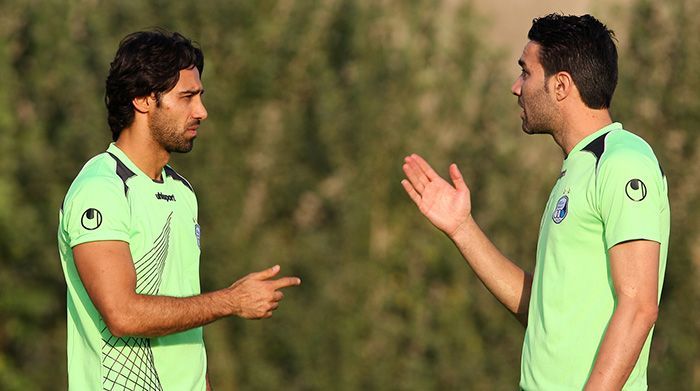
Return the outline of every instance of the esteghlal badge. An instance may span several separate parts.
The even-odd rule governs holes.
[[[564,195],[558,201],[555,209],[552,216],[553,221],[557,224],[561,223],[568,214],[568,203],[569,199],[568,196]]]
[[[201,249],[201,240],[200,242],[201,234],[200,225],[196,223],[195,224],[195,233],[198,247]]]

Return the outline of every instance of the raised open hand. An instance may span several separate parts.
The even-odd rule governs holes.
[[[405,162],[402,168],[408,179],[401,180],[403,187],[422,213],[438,228],[451,237],[470,217],[471,209],[470,192],[456,164],[450,164],[449,173],[454,186],[450,184],[437,174],[423,158],[415,153],[405,158]]]

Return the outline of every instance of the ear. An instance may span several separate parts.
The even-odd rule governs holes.
[[[152,94],[150,95],[141,97],[137,97],[132,100],[132,103],[136,111],[143,113],[147,113],[155,106],[156,102],[155,98]]]
[[[552,80],[554,92],[555,96],[558,101],[562,101],[572,94],[573,90],[576,88],[570,73],[562,71],[553,75]]]

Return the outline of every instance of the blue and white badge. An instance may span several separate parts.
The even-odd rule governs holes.
[[[202,249],[201,248],[201,244],[200,242],[201,234],[200,225],[196,223],[195,224],[195,233],[197,241],[198,248]]]
[[[568,196],[564,195],[558,201],[555,209],[552,216],[553,221],[557,224],[561,223],[567,215],[568,211],[568,203],[569,199]]]

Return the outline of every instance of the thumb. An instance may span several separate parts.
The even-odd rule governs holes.
[[[259,280],[266,280],[273,277],[278,273],[280,269],[280,265],[276,265],[272,267],[258,272],[251,273],[250,276],[251,278]]]
[[[455,163],[452,163],[449,168],[450,177],[457,190],[460,191],[468,190],[467,186],[459,169]]]

